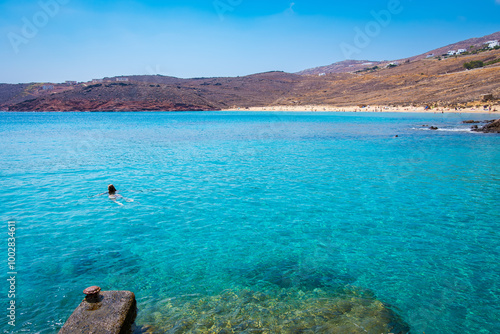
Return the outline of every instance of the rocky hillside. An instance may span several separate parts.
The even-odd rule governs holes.
[[[430,51],[420,55],[408,58],[413,61],[423,59],[429,55],[433,55],[437,56],[442,55],[447,53],[451,50],[456,50],[463,49],[468,50],[472,48],[477,49],[482,48],[486,42],[494,40],[500,41],[500,31],[495,33],[485,36],[477,38],[473,38],[462,41],[455,43],[436,49]]]
[[[483,47],[486,42],[494,40],[500,41],[500,31],[492,34],[478,38],[472,38],[429,51],[425,53],[407,58],[389,61],[350,60],[343,61],[334,63],[330,65],[313,68],[304,70],[296,73],[302,75],[318,75],[324,73],[326,74],[331,73],[344,73],[355,72],[367,68],[376,66],[381,67],[385,66],[391,63],[403,63],[407,61],[413,61],[425,59],[430,55],[438,56],[449,53],[447,51],[463,49],[469,50],[472,48],[479,49]]]
[[[322,75],[303,75],[280,72],[270,72],[241,77],[183,79],[164,76],[130,76],[104,79],[97,83],[82,83],[75,85],[41,83],[12,85],[0,84],[0,110],[21,111],[150,111],[213,110],[254,107],[326,104],[337,106],[368,105],[429,105],[454,106],[480,100],[484,94],[491,94],[498,99],[500,95],[500,50],[490,50],[479,53],[442,58],[422,58],[408,59],[395,65],[383,66],[380,62],[376,65],[363,62],[344,62],[340,68],[332,68],[333,73]],[[464,63],[481,62],[482,67],[465,71]],[[491,35],[477,41],[489,40]],[[342,66],[350,69],[349,71],[342,70]]]
[[[387,64],[388,62],[373,61],[365,60],[344,60],[346,61],[337,62],[330,65],[313,68],[301,71],[296,74],[303,75],[313,75],[328,74],[335,73],[333,74],[343,73],[347,73],[359,71],[369,67],[382,66],[382,64]]]
[[[211,78],[183,79],[159,76],[129,76],[127,82],[117,82],[115,78],[107,78],[103,83],[83,84],[64,88],[54,84],[54,89],[60,92],[43,92],[40,87],[36,93],[20,94],[31,98],[18,102],[19,96],[9,99],[7,95],[0,107],[13,111],[111,111],[134,110],[148,111],[157,110],[169,111],[192,110],[217,110],[236,106],[247,107],[256,105],[260,106],[270,103],[279,103],[280,97],[289,95],[302,78],[297,75],[280,72],[272,72],[236,78]]]
[[[23,101],[29,98],[35,97],[35,95],[30,94],[30,84],[0,84],[0,106]]]
[[[369,104],[376,105],[420,105],[435,104],[452,106],[480,100],[483,94],[491,94],[498,99],[500,95],[500,62],[477,69],[466,71],[463,66],[466,62],[474,61],[493,62],[500,59],[500,50],[493,50],[475,55],[462,56],[439,60],[435,59],[425,59],[404,63],[398,66],[367,71],[360,73],[351,73],[329,74],[323,77],[311,76],[306,77],[320,81],[322,89],[310,89],[306,81],[302,84],[305,89],[298,89],[296,96],[290,96],[283,104],[327,104],[341,106]]]

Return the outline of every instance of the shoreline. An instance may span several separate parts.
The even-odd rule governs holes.
[[[489,108],[479,107],[453,108],[445,107],[438,107],[426,109],[423,107],[395,107],[374,105],[370,105],[362,108],[358,106],[337,107],[330,105],[314,105],[292,106],[279,106],[253,107],[246,107],[232,108],[217,110],[205,110],[206,111],[241,112],[241,111],[258,112],[316,112],[320,113],[337,112],[350,112],[373,113],[414,113],[437,114],[441,113],[470,114],[485,114],[500,115],[500,105],[496,104],[488,107]],[[55,113],[76,112],[81,113],[104,112],[106,113],[119,112],[203,112],[203,110],[105,110],[71,110],[66,111],[52,110],[42,110],[20,111],[0,110],[0,113],[10,113],[14,112],[29,113]]]
[[[224,109],[220,111],[268,111],[301,112],[390,112],[413,113],[427,113],[431,114],[444,113],[457,113],[500,114],[500,105],[495,104],[486,109],[483,107],[451,108],[445,107],[439,107],[427,109],[424,107],[395,107],[375,105],[370,105],[363,108],[356,106],[339,107],[328,105],[315,105],[293,106],[276,106],[256,107],[236,108]]]

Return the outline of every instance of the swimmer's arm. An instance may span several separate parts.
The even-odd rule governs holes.
[[[108,194],[108,192],[103,192],[105,193],[96,194],[98,195],[88,196],[91,197],[95,197],[105,195],[103,194]]]

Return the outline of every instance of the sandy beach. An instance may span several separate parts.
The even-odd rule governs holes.
[[[425,107],[396,107],[388,106],[370,105],[363,108],[356,106],[341,107],[329,105],[314,105],[292,106],[274,106],[260,107],[238,108],[227,109],[223,111],[239,111],[243,110],[254,111],[279,111],[302,112],[381,112],[410,112],[433,113],[483,113],[500,114],[500,105],[496,104],[485,108],[484,106],[480,107],[452,108],[442,107],[430,108],[426,109]]]

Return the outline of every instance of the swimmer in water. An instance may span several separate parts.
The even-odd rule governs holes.
[[[122,203],[117,201],[117,199],[121,197],[121,195],[117,194],[117,191],[115,187],[111,184],[109,185],[108,186],[108,195],[109,199],[113,200],[115,203],[121,206],[123,206],[123,204]]]
[[[108,192],[110,199],[113,196],[120,196],[116,194],[117,191],[113,184],[109,184],[111,185],[108,185]]]
[[[120,199],[124,199],[127,202],[133,202],[133,199],[126,198],[119,194],[113,184],[109,184],[108,187],[108,192],[107,192],[109,199],[113,201],[117,204],[121,206],[123,206],[124,205],[120,202],[116,200]],[[98,195],[102,195],[107,193],[102,193]]]

